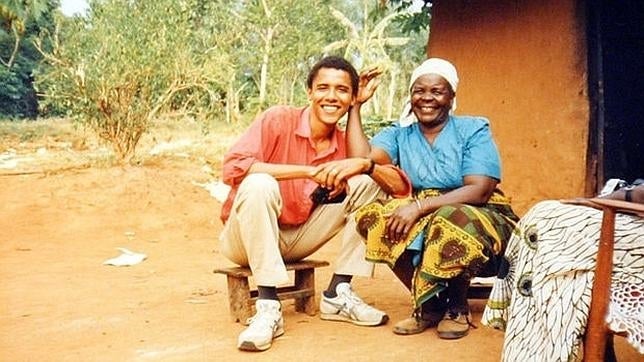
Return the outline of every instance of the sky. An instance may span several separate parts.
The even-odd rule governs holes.
[[[61,10],[65,15],[70,16],[75,14],[84,13],[88,9],[88,5],[87,0],[61,0]]]

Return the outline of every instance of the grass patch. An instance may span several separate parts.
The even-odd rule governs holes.
[[[80,126],[69,119],[61,118],[48,118],[33,120],[0,120],[0,154],[8,152],[21,160],[21,167],[28,167],[46,168],[53,165],[57,167],[73,164],[86,164],[92,167],[110,167],[117,163],[110,145],[99,139],[93,131]],[[200,166],[207,165],[216,173],[220,169],[224,154],[246,129],[248,124],[230,124],[213,122],[208,124],[196,121],[188,117],[177,117],[167,116],[152,121],[148,132],[142,136],[132,163],[144,166],[153,166],[167,161],[185,163],[193,163]],[[28,165],[24,159],[36,159],[38,164]]]
[[[44,144],[59,141],[64,141],[72,143],[79,143],[86,142],[87,136],[87,132],[81,130],[68,119],[62,118],[45,118],[47,119],[25,120],[0,120],[0,147],[3,151],[9,148],[20,148],[32,144]]]

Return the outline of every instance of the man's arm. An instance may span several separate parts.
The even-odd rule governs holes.
[[[256,118],[249,128],[224,156],[223,169],[223,181],[232,186],[239,184],[249,173],[266,173],[280,180],[300,178],[312,178],[311,173],[316,168],[312,166],[287,164],[277,164],[265,162],[266,156],[271,153],[274,147],[282,142],[281,138],[283,130],[279,121],[290,114],[284,107],[272,107]]]
[[[353,176],[360,174],[367,174],[387,193],[396,197],[403,197],[408,196],[411,192],[412,187],[410,182],[406,175],[398,168],[391,164],[391,160],[384,150],[377,148],[373,148],[369,154],[369,158],[356,157],[347,159],[328,162],[321,165],[313,172],[312,176],[322,185],[329,188],[337,188],[344,184],[345,180]]]
[[[361,73],[358,94],[349,112],[346,131],[346,144],[348,159],[329,162],[319,166],[312,175],[321,185],[331,188],[337,189],[342,186],[347,178],[360,174],[369,174],[376,183],[386,192],[397,197],[408,196],[411,192],[411,184],[408,178],[402,171],[391,164],[392,161],[384,150],[372,148],[362,126],[360,110],[362,105],[372,97],[380,82],[379,76],[383,73],[379,68],[373,67]]]
[[[631,202],[644,204],[644,184],[641,184],[634,187],[626,187],[615,191],[610,194],[603,197],[604,198],[616,200],[622,200]],[[630,194],[627,198],[627,193]]]
[[[370,151],[369,141],[364,132],[361,121],[361,106],[372,97],[380,82],[379,76],[383,73],[377,66],[360,73],[358,92],[353,104],[349,111],[346,130],[346,148],[348,157],[367,157]]]
[[[302,165],[279,164],[275,164],[260,162],[254,162],[247,171],[247,174],[256,173],[266,173],[278,180],[284,180],[302,178],[312,178],[316,168],[314,166]]]
[[[366,157],[370,151],[370,145],[367,136],[365,135],[361,121],[360,108],[361,110],[362,103],[357,102],[350,108],[346,130],[346,148],[348,157]]]

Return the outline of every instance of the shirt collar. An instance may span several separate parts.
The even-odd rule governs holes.
[[[310,106],[308,106],[303,109],[300,119],[299,124],[295,132],[296,135],[308,139],[312,148],[311,136],[310,117]],[[338,148],[338,141],[339,130],[337,126],[331,138],[331,143],[329,148],[320,155],[320,156],[335,152]]]
[[[303,110],[301,114],[299,124],[296,130],[295,131],[296,135],[306,138],[310,138],[311,131],[310,128],[309,120],[310,112],[310,107],[306,106]]]

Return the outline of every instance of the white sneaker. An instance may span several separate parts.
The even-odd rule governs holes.
[[[375,326],[386,323],[389,320],[387,314],[365,303],[358,295],[353,292],[349,283],[339,283],[336,288],[337,297],[333,298],[327,298],[323,292],[320,304],[321,319],[326,320],[343,321],[362,326]]]
[[[275,338],[281,336],[284,332],[283,328],[284,324],[281,311],[281,304],[279,301],[263,299],[258,299],[255,304],[256,308],[256,314],[252,317],[248,319],[249,326],[239,334],[237,347],[241,350],[252,351],[261,351],[266,350],[271,347],[272,341]]]

